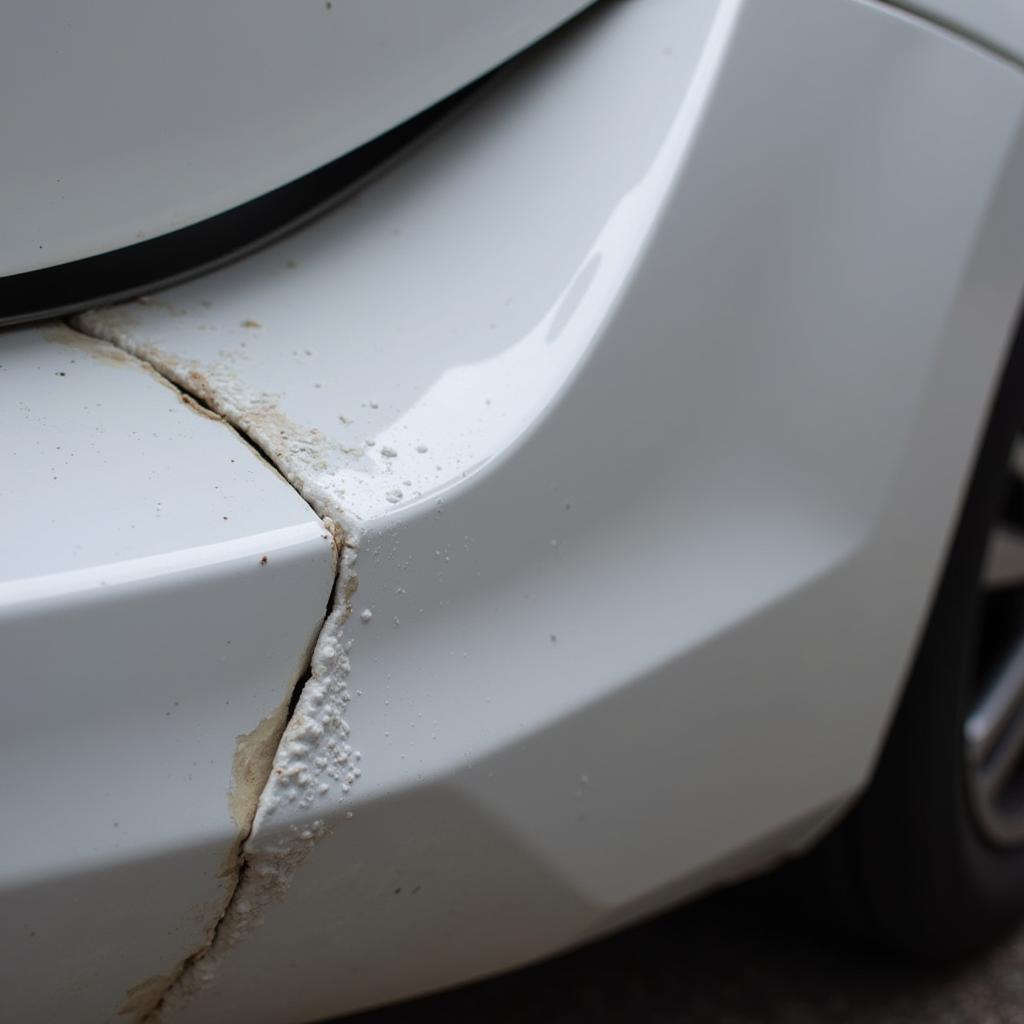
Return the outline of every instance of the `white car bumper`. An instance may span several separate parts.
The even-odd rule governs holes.
[[[922,621],[1017,310],[1024,276],[1024,76],[1014,67],[925,23],[869,2],[816,0],[651,2],[601,8],[518,62],[401,161],[319,222],[235,265],[144,302],[80,316],[75,327],[131,351],[221,415],[261,449],[312,507],[340,527],[357,560],[341,561],[354,615],[320,635],[319,657],[352,699],[336,732],[315,702],[325,675],[303,690],[263,795],[238,876],[211,895],[212,861],[228,852],[237,832],[227,806],[233,744],[287,697],[294,673],[275,666],[279,688],[258,698],[238,666],[204,667],[198,690],[231,685],[230,714],[193,704],[179,736],[203,735],[203,769],[186,780],[194,746],[133,758],[118,748],[116,802],[142,771],[152,803],[174,828],[146,883],[185,857],[204,895],[177,876],[167,887],[176,900],[204,901],[171,955],[163,939],[174,913],[125,904],[118,879],[139,864],[112,840],[100,848],[98,902],[115,903],[89,989],[98,1015],[114,1012],[115,950],[130,936],[154,981],[172,1021],[302,1021],[466,979],[547,953],[798,847],[867,777]],[[39,906],[60,921],[77,878],[67,863],[34,879],[21,915],[0,916],[25,979],[19,1019],[35,1015],[47,964],[98,940],[79,925],[49,936],[46,959],[19,937]],[[322,614],[331,554],[310,532],[309,607],[292,606],[293,636],[255,639],[259,653],[299,663]],[[23,783],[35,807],[78,800],[120,719],[90,724],[90,754],[76,753],[75,775]],[[146,714],[143,693],[113,680],[91,684],[89,700],[127,717]],[[201,618],[215,633],[221,613],[248,612],[256,590],[244,590]],[[53,837],[31,826],[25,840],[45,851]],[[195,792],[211,805],[202,819],[188,813]],[[333,739],[353,750],[335,773]],[[196,440],[196,474],[214,457]],[[60,723],[38,714],[40,742]],[[54,985],[49,1020],[69,996]]]

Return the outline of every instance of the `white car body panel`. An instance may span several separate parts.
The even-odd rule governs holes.
[[[1024,77],[1006,62],[893,8],[850,0],[675,4],[667,1],[603,9],[510,71],[411,157],[321,222],[237,265],[144,303],[82,317],[79,325],[138,353],[223,412],[264,448],[315,507],[359,530],[357,606],[373,616],[347,625],[356,695],[349,718],[365,772],[351,792],[258,820],[248,849],[261,858],[289,825],[334,824],[256,929],[205,956],[202,995],[173,1005],[172,1020],[304,1020],[476,976],[578,941],[682,894],[791,850],[865,781],[914,646],[1018,309],[1024,272]]]
[[[4,190],[0,276],[50,267],[136,243],[200,221],[274,189],[332,160],[426,108],[496,66],[585,6],[590,0],[432,0],[427,5],[402,0],[308,0],[284,4],[269,0],[180,0],[172,4],[139,4],[129,0],[63,0],[43,6],[31,0],[5,0],[0,50],[0,130],[0,178]]]
[[[858,0],[650,0],[600,8],[505,71],[421,145],[330,215],[237,264],[146,301],[78,317],[77,327],[135,353],[222,414],[265,452],[317,513],[342,525],[358,548],[353,615],[339,637],[332,619],[319,644],[351,643],[351,741],[361,751],[362,778],[289,805],[273,772],[246,845],[246,880],[219,922],[216,873],[168,881],[167,898],[204,900],[197,959],[168,990],[163,1020],[300,1022],[465,980],[546,954],[801,848],[868,778],[925,615],[1019,309],[1024,275],[1024,73],[1003,59],[895,7]],[[287,639],[271,637],[250,557],[230,595],[202,618],[210,636],[235,613],[278,676],[245,680],[229,665],[216,686],[250,691],[242,708],[190,702],[187,722],[208,731],[207,816],[187,829],[172,862],[219,863],[237,839],[224,796],[236,735],[252,729],[288,692],[331,588],[320,521],[307,509],[277,525],[311,531],[295,555],[307,605],[283,581],[272,597],[289,605]],[[245,929],[231,930],[254,877],[297,830],[319,830],[327,830]],[[178,972],[182,944],[143,939],[135,983]],[[56,921],[67,914],[68,889],[42,880],[30,905]],[[70,1003],[37,1012],[27,984],[17,1019],[75,1019]],[[199,480],[216,464],[206,442],[196,444]],[[308,684],[291,722],[312,712]]]
[[[333,579],[333,542],[318,517],[233,431],[194,410],[130,356],[57,325],[5,333],[0,360],[0,430],[8,444],[0,490],[6,538],[0,576],[0,645],[4,684],[0,689],[0,816],[4,822],[0,874],[0,1019],[13,1021],[114,1020],[132,988],[200,947],[232,887],[232,846],[246,822],[233,820],[230,791],[247,803],[234,775],[239,738],[286,704],[323,617]]]

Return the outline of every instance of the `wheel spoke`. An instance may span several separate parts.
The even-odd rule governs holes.
[[[1013,796],[1016,778],[1024,751],[1024,638],[996,674],[994,681],[964,723],[965,756],[970,797],[978,820],[990,837],[1001,844],[1013,845],[1024,840],[1024,816],[1021,812],[1019,791]]]
[[[1024,584],[1024,532],[1000,526],[992,532],[986,553],[983,574],[983,583],[987,588],[992,589],[1014,586]]]
[[[1024,745],[1024,715],[1016,715],[1024,702],[1024,637],[1002,664],[993,681],[966,720],[963,728],[969,762],[979,767],[996,754],[1000,763],[1006,758],[1015,759]],[[1021,720],[1019,741],[1014,743],[1011,735],[1016,717]]]
[[[1013,443],[1009,465],[1012,477],[1024,483],[1024,438],[1018,436]]]
[[[976,773],[976,782],[983,798],[991,804],[997,802],[1024,750],[1024,714],[1017,713],[1013,717],[990,758]],[[1024,828],[1024,820],[1019,824]]]
[[[1020,531],[1024,531],[1024,443],[1019,439],[1014,442],[1011,452],[1006,483],[1006,491],[1003,502],[1002,517],[1007,525]]]
[[[979,631],[978,696],[963,723],[963,754],[967,791],[977,825],[990,841],[1000,846],[1015,847],[1024,844],[1024,614],[1024,434],[1013,441],[996,521],[990,527],[981,576],[982,596]]]

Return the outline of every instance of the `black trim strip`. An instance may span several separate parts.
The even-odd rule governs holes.
[[[437,104],[343,156],[286,185],[204,221],[131,246],[60,265],[0,278],[0,326],[78,312],[92,307],[128,300],[198,275],[248,253],[289,232],[343,200],[366,176],[437,123],[491,75],[486,75]]]

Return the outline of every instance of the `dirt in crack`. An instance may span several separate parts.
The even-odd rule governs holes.
[[[358,580],[354,571],[358,531],[344,521],[334,495],[310,486],[303,460],[293,457],[304,449],[289,442],[296,427],[266,408],[266,395],[255,400],[263,410],[263,430],[246,429],[253,419],[239,412],[252,402],[237,393],[222,396],[215,384],[171,357],[135,341],[123,328],[106,322],[102,311],[73,317],[68,325],[79,333],[114,345],[139,359],[201,414],[218,416],[235,429],[241,439],[278,471],[323,518],[336,546],[336,577],[329,609],[314,645],[308,668],[277,712],[250,733],[238,738],[231,801],[239,836],[228,855],[224,875],[229,881],[219,913],[207,929],[204,942],[166,974],[151,978],[132,989],[121,1011],[142,1024],[156,1022],[212,983],[223,955],[263,920],[265,909],[287,891],[297,868],[329,828],[319,811],[336,808],[361,776],[360,753],[351,746],[345,713],[350,701],[348,686],[350,641],[343,635]],[[268,443],[266,423],[275,427]],[[190,389],[190,380],[203,385]]]
[[[347,683],[349,669],[348,646],[341,633],[349,612],[345,581],[354,559],[354,550],[344,549],[333,604],[318,637],[301,694],[277,744],[267,779],[261,790],[250,830],[241,848],[234,885],[207,942],[182,963],[142,1021],[155,1022],[212,984],[222,959],[236,943],[261,924],[266,908],[286,892],[298,867],[329,828],[316,813],[319,804],[338,792],[346,795],[360,775],[360,753],[348,743],[349,729],[344,716],[350,699]]]

